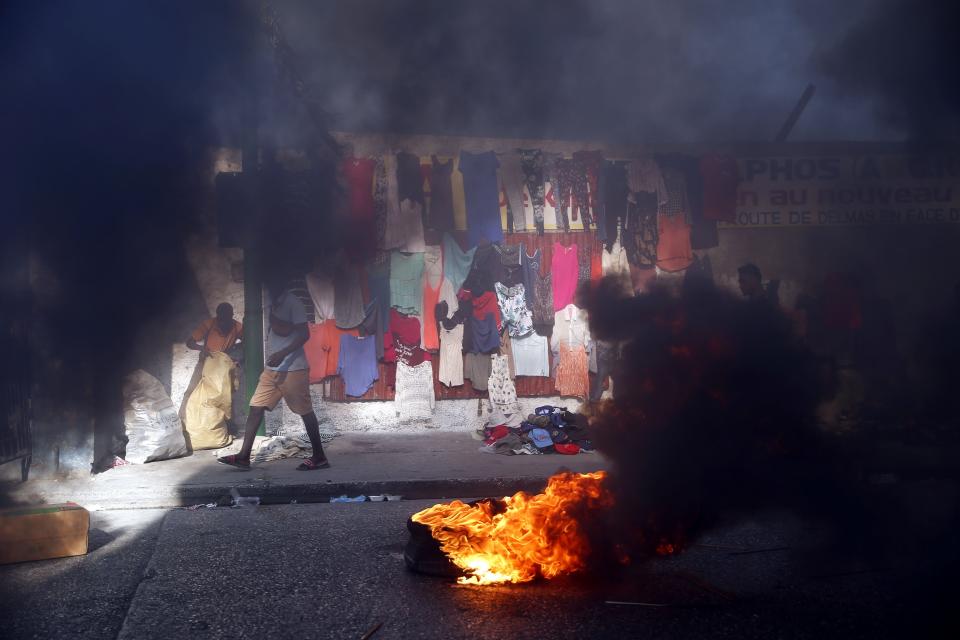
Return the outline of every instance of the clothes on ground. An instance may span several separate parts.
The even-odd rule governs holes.
[[[314,319],[317,324],[335,318],[335,295],[334,282],[333,278],[328,275],[315,272],[306,274],[305,279],[307,288],[314,306]]]
[[[518,284],[509,288],[500,283],[495,283],[495,289],[502,320],[512,337],[524,336],[533,331],[532,313],[527,307],[525,295],[525,289],[523,284]]]
[[[486,391],[491,372],[491,355],[484,353],[466,353],[464,356],[463,375],[465,379],[469,379],[474,389],[478,391]]]
[[[359,397],[364,395],[379,377],[376,356],[376,336],[369,336],[361,337],[346,335],[341,337],[337,372],[344,379],[345,393],[350,396]]]
[[[516,414],[506,414],[496,411],[490,415],[483,429],[474,434],[475,439],[484,440],[484,446],[479,449],[484,453],[492,453],[522,455],[531,455],[559,453],[569,455],[592,452],[594,448],[591,439],[591,430],[586,416],[569,412],[565,408],[546,405],[537,408],[537,415],[532,414],[518,422]]]
[[[421,316],[422,312],[423,295],[422,286],[422,281],[424,266],[424,253],[418,253],[408,254],[395,251],[391,252],[390,268],[390,292],[391,306],[405,314]]]
[[[290,291],[285,291],[269,305],[268,317],[270,318],[266,344],[266,357],[285,349],[303,339],[296,329],[300,324],[306,329],[307,317],[303,303]],[[278,366],[266,366],[269,370],[286,372],[291,371],[306,370],[309,366],[302,346],[289,353]]]
[[[528,376],[549,377],[549,348],[547,338],[533,332],[525,336],[511,339],[511,343],[516,376]]]
[[[292,412],[299,415],[304,415],[313,411],[309,388],[308,370],[304,369],[297,370],[281,371],[265,368],[261,374],[256,388],[250,400],[250,407],[262,407],[268,410],[274,409],[281,399],[285,401]]]
[[[439,337],[440,345],[438,376],[440,382],[447,386],[459,386],[464,384],[464,359],[462,351],[464,324],[457,324],[451,329],[441,328]]]
[[[468,242],[471,247],[477,246],[481,241],[498,242],[503,239],[499,200],[499,190],[497,177],[498,161],[494,152],[490,151],[476,154],[461,150],[458,169],[463,176],[467,221]]]
[[[242,337],[243,327],[241,323],[235,320],[231,321],[230,329],[224,334],[221,330],[215,318],[208,318],[197,327],[190,336],[196,342],[203,342],[206,352],[215,353],[229,350]]]
[[[509,374],[509,367],[506,356],[494,354],[491,358],[491,372],[488,382],[488,391],[490,402],[494,409],[506,413],[519,413],[519,408],[515,385]]]
[[[553,305],[554,311],[559,311],[573,302],[578,282],[578,247],[575,243],[566,248],[559,243],[554,243],[551,264],[551,272],[553,295]]]
[[[426,360],[415,366],[409,366],[402,361],[397,362],[395,392],[395,408],[402,422],[417,420],[430,420],[435,404],[432,364],[430,360]]]

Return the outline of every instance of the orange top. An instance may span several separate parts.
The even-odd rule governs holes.
[[[242,335],[243,328],[241,323],[234,320],[231,330],[224,335],[216,323],[216,318],[209,318],[199,325],[191,335],[192,339],[196,342],[205,341],[205,347],[210,353],[225,351],[231,348]]]
[[[439,336],[437,328],[437,321],[435,315],[435,307],[439,301],[440,287],[442,283],[435,288],[431,288],[425,279],[424,284],[423,317],[422,330],[422,348],[429,351],[435,351],[439,350]]]

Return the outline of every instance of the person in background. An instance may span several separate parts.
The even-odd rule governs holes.
[[[195,329],[185,344],[191,350],[201,351],[202,355],[219,352],[228,352],[242,340],[243,325],[238,321],[234,320],[234,311],[231,304],[225,302],[217,305],[215,317],[207,319]]]
[[[291,411],[301,416],[312,446],[312,455],[296,468],[305,471],[330,467],[323,451],[317,417],[313,410],[309,387],[309,367],[303,347],[309,336],[306,311],[302,302],[285,287],[287,279],[274,277],[267,285],[270,301],[265,366],[251,399],[242,448],[238,453],[218,458],[220,463],[246,470],[250,470],[250,458],[257,430],[265,412],[276,407],[282,397]]]
[[[741,292],[746,299],[752,301],[764,301],[766,297],[762,284],[762,276],[759,267],[752,263],[747,263],[738,268],[738,281]]]

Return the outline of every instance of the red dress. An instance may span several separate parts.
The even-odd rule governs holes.
[[[347,211],[349,219],[348,252],[355,258],[363,258],[372,255],[376,249],[376,234],[371,232],[374,227],[374,217],[373,176],[376,162],[369,158],[346,158],[342,164],[342,172],[347,182],[349,194]]]

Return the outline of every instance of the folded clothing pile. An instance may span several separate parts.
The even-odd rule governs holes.
[[[535,413],[522,420],[513,415],[494,414],[483,429],[478,433],[478,437],[482,437],[484,444],[479,450],[485,453],[494,453],[506,455],[535,455],[555,453],[569,455],[592,452],[594,448],[591,439],[588,418],[582,414],[569,412],[566,408],[544,405],[535,409]]]

